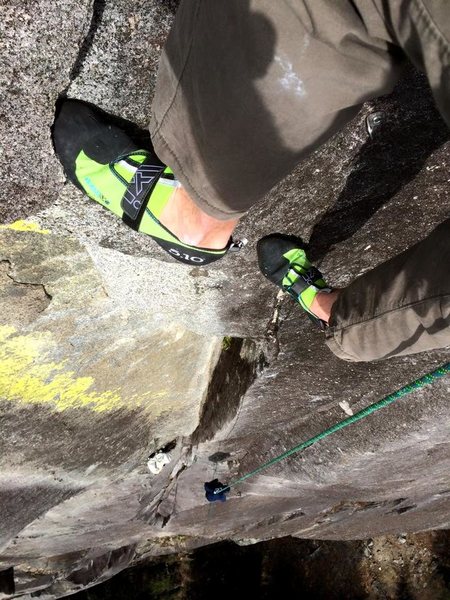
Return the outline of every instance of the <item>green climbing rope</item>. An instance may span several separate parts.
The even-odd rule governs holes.
[[[377,402],[372,404],[353,415],[339,422],[304,442],[265,463],[257,468],[225,486],[214,491],[214,495],[220,493],[232,487],[233,487],[269,467],[281,461],[295,453],[300,452],[332,434],[360,420],[382,408],[394,402],[400,398],[446,375],[450,372],[450,363],[448,363],[408,384]]]

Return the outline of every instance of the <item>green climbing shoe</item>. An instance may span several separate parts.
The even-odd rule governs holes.
[[[142,149],[120,128],[110,122],[106,114],[89,104],[75,100],[65,100],[59,108],[53,129],[53,138],[56,152],[69,179],[92,199],[111,211],[132,228],[150,236],[167,252],[177,260],[192,265],[205,265],[221,258],[230,250],[238,249],[243,245],[230,239],[226,247],[222,249],[201,248],[184,243],[159,221],[161,213],[179,184],[172,171],[159,160],[152,148]]]
[[[316,295],[320,291],[330,293],[332,289],[325,282],[320,271],[310,263],[299,239],[292,236],[275,233],[261,238],[257,244],[257,250],[259,266],[263,275],[291,296],[306,312],[312,321],[324,329],[327,324],[311,312],[310,308]]]

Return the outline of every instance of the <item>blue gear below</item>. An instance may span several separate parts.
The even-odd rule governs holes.
[[[220,501],[225,503],[226,499],[226,495],[230,490],[230,488],[225,486],[217,479],[215,479],[209,482],[205,482],[204,487],[206,493],[205,494],[206,499],[210,502]],[[221,490],[219,493],[213,493],[217,490]]]

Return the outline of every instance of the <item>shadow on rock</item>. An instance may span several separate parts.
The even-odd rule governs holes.
[[[335,204],[326,212],[314,227],[309,243],[311,259],[316,261],[324,257],[331,247],[351,237],[384,205],[388,202],[421,171],[428,157],[450,137],[449,131],[438,113],[424,77],[412,69],[396,88],[393,96],[379,100],[375,105],[386,112],[385,120],[363,146],[356,157],[347,181]]]

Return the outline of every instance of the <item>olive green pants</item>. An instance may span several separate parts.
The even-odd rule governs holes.
[[[450,218],[434,230],[425,240],[356,279],[339,296],[333,307],[330,324],[327,334],[327,344],[336,355],[344,359],[354,361],[367,361],[397,356],[450,346]]]
[[[351,119],[365,100],[390,92],[398,79],[405,55],[427,75],[439,110],[450,125],[450,0],[183,0],[162,56],[152,111],[151,137],[158,156],[172,168],[198,206],[212,216],[223,220],[242,216],[303,159]],[[358,279],[342,293],[333,311],[327,342],[336,354],[349,360],[369,360],[449,346],[449,223],[432,233],[432,241],[423,242],[423,250],[413,249]],[[425,271],[419,276],[428,282],[418,290],[413,282],[417,277],[415,260],[425,251],[435,253],[423,261],[440,266],[438,272]],[[380,301],[372,300],[375,292]]]

